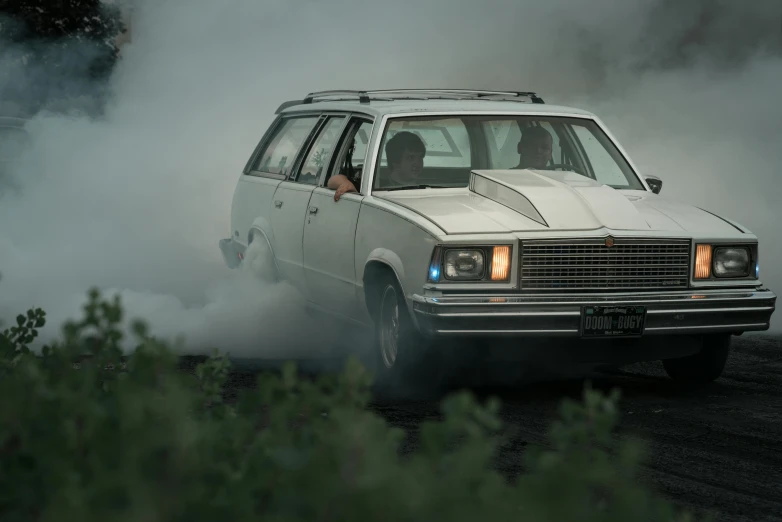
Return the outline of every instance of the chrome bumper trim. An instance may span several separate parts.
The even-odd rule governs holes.
[[[646,307],[647,313],[644,335],[683,334],[700,334],[726,332],[763,331],[769,329],[771,316],[775,310],[776,295],[768,289],[730,290],[721,289],[696,291],[634,294],[624,293],[618,294],[522,295],[451,295],[439,297],[412,296],[412,306],[420,330],[427,335],[488,335],[561,336],[576,337],[580,335],[581,307],[592,305],[615,306],[638,305]]]

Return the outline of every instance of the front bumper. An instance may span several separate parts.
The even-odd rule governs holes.
[[[545,295],[460,295],[436,297],[412,295],[412,306],[420,331],[430,336],[462,335],[466,336],[503,335],[581,337],[581,311],[583,306],[645,306],[647,311],[643,336],[656,335],[692,335],[714,333],[740,333],[746,331],[763,331],[769,329],[771,316],[775,309],[776,295],[767,289],[736,290],[737,289],[640,294],[619,293],[611,294]]]

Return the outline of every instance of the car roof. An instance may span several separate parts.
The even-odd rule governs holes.
[[[277,114],[288,114],[302,112],[348,111],[359,112],[377,117],[405,113],[486,113],[554,115],[595,118],[594,114],[584,110],[566,106],[545,104],[542,99],[532,92],[488,91],[474,91],[455,89],[436,89],[428,90],[402,89],[394,91],[324,91],[307,95],[304,99],[285,102],[277,110]]]
[[[360,112],[374,116],[380,116],[414,112],[423,113],[461,112],[472,113],[486,112],[508,114],[547,114],[594,118],[593,114],[587,111],[566,106],[531,104],[507,101],[429,100],[407,100],[403,101],[380,101],[367,104],[361,104],[357,102],[320,102],[293,106],[282,110],[281,114],[316,111],[320,112],[333,111],[341,111]]]

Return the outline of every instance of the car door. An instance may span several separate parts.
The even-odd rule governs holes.
[[[312,193],[317,185],[324,163],[329,160],[331,151],[347,118],[343,115],[330,115],[323,117],[316,127],[303,160],[297,163],[288,179],[279,184],[272,199],[271,221],[273,232],[273,246],[280,275],[307,297],[308,291],[303,270],[303,256],[302,251],[304,222],[308,215],[308,210]]]
[[[286,179],[294,169],[295,161],[319,120],[319,115],[308,115],[281,118],[275,122],[259,144],[240,179],[234,193],[231,218],[234,240],[244,244],[248,242],[251,229],[258,228],[269,240],[273,249],[276,245],[271,225],[273,205],[273,197],[280,183]]]
[[[313,191],[304,228],[303,254],[304,258],[304,272],[311,302],[327,310],[348,317],[357,317],[358,305],[356,289],[356,271],[354,251],[355,234],[363,196],[359,193],[348,193],[343,195],[338,202],[334,201],[334,191],[325,187],[327,180],[325,175],[319,186]],[[373,124],[369,117],[355,116],[350,119],[329,172],[333,174],[344,173],[349,168],[360,172],[366,162],[367,147]],[[348,158],[350,146],[354,145],[352,153]],[[356,180],[355,185],[360,191],[360,183]]]

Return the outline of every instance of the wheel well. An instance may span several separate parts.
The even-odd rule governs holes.
[[[271,252],[271,245],[269,240],[265,233],[261,230],[253,227],[250,230],[248,234],[248,248],[257,238],[264,242]]]
[[[254,241],[258,240],[261,244],[261,247],[266,249],[265,255],[268,256],[270,275],[275,282],[280,279],[280,271],[277,263],[277,259],[272,246],[267,236],[263,230],[252,226],[248,234],[248,244],[247,248],[249,249]]]
[[[398,282],[396,275],[392,268],[384,262],[378,261],[371,261],[366,265],[363,278],[365,299],[368,312],[373,320],[376,318],[377,310],[377,306],[382,288],[381,283],[384,278],[389,276]]]

